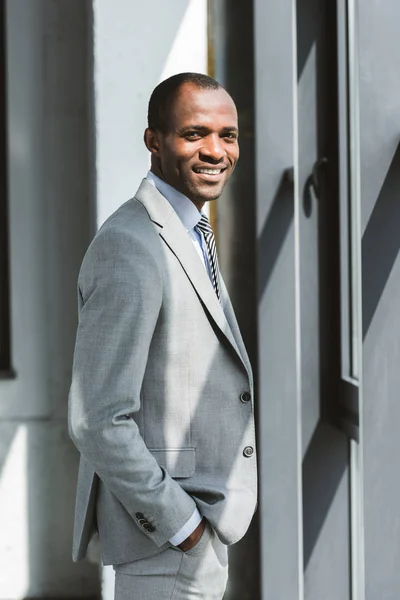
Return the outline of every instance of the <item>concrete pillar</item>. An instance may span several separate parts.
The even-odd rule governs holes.
[[[28,597],[95,597],[99,591],[98,567],[87,563],[73,564],[71,558],[72,529],[78,456],[67,434],[67,401],[76,324],[76,280],[80,262],[90,235],[89,209],[88,88],[88,22],[87,3],[64,0],[8,0],[6,4],[8,88],[9,199],[13,364],[17,373],[16,380],[0,381],[0,598],[10,600]]]

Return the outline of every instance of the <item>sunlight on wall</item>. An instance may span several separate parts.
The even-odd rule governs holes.
[[[1,596],[11,600],[25,597],[29,587],[29,552],[28,545],[29,535],[27,517],[28,513],[27,498],[27,481],[26,472],[27,450],[27,429],[25,425],[20,425],[17,430],[5,461],[3,470],[0,476],[0,580]]]
[[[203,73],[207,73],[207,0],[191,0],[188,5],[187,9],[178,30],[160,78],[161,81],[176,73],[191,71]]]
[[[163,0],[155,0],[151,3],[128,0],[118,0],[116,10],[113,3],[102,0],[94,0],[94,90],[95,100],[94,111],[95,137],[96,224],[98,228],[110,214],[135,193],[149,166],[148,153],[143,144],[143,132],[146,126],[148,100],[153,89],[162,79],[180,71],[196,71],[205,72],[207,68],[207,0],[178,0],[168,3]]]

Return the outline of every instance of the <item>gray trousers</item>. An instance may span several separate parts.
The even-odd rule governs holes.
[[[129,563],[114,566],[115,574],[115,600],[222,600],[226,587],[228,575],[228,568],[227,547],[223,545],[208,523],[205,530],[197,545],[187,552],[182,552],[179,548],[171,547],[154,556]]]

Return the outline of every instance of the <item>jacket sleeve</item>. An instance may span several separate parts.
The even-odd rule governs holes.
[[[144,533],[160,547],[188,521],[196,508],[194,500],[158,464],[147,448],[131,415],[140,410],[140,392],[145,371],[150,345],[161,307],[163,286],[160,268],[144,244],[135,239],[131,233],[107,229],[96,236],[85,257],[79,279],[80,310],[73,366],[73,373],[69,399],[69,431],[73,442],[107,487],[119,500]]]

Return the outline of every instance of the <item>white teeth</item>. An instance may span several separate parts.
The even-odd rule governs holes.
[[[217,175],[221,173],[221,169],[210,169],[202,168],[199,168],[195,169],[195,172],[200,173],[213,175]]]

